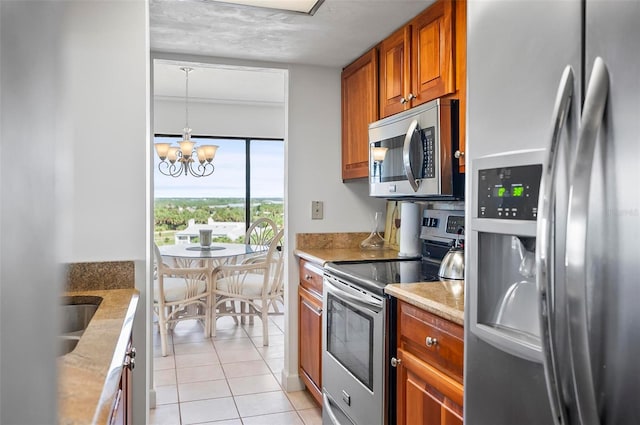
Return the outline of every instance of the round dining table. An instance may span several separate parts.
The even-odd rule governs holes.
[[[203,247],[199,244],[190,243],[190,244],[163,245],[158,247],[163,258],[172,258],[179,267],[190,267],[193,262],[199,260],[203,260],[212,269],[222,264],[232,263],[236,262],[239,258],[250,256],[266,252],[269,248],[268,246],[237,243],[213,243],[208,247]]]

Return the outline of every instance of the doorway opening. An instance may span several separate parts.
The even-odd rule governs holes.
[[[176,147],[188,118],[192,141],[199,145],[217,145],[218,149],[212,162],[215,168],[211,176],[201,177],[182,175],[175,177],[163,175],[158,168],[160,160],[154,150],[150,151],[153,158],[154,241],[157,245],[198,244],[198,229],[208,225],[212,230],[212,244],[236,243],[242,240],[251,223],[260,218],[270,218],[280,228],[284,227],[285,181],[285,138],[287,69],[218,65],[155,58],[153,62],[153,143],[171,143]],[[152,423],[154,416],[177,415],[188,422],[190,404],[207,400],[218,404],[240,396],[233,387],[242,381],[242,376],[233,377],[235,369],[240,374],[253,370],[272,375],[261,392],[270,393],[277,387],[284,364],[285,326],[288,315],[285,310],[284,315],[269,316],[269,347],[262,347],[262,325],[260,319],[244,323],[225,317],[218,319],[216,339],[205,337],[201,323],[190,321],[176,323],[171,333],[169,355],[161,357],[157,322],[150,326],[150,335],[153,372],[150,389],[157,408],[151,411]],[[189,74],[188,103],[185,94],[185,76],[180,67],[194,68]]]

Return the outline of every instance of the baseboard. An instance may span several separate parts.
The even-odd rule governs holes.
[[[300,378],[298,374],[291,374],[287,373],[286,369],[284,367],[281,372],[281,381],[283,388],[286,392],[300,391],[305,389],[305,386],[303,382]]]
[[[149,390],[149,408],[151,409],[155,409],[156,407],[156,392],[155,388]]]

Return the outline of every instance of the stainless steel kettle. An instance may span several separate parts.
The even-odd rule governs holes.
[[[460,237],[464,232],[464,228],[460,227],[457,232],[458,238],[455,242],[453,247],[446,253],[441,263],[438,274],[441,279],[458,280],[464,280],[464,274],[465,265],[464,256],[464,244],[460,242]]]
[[[440,278],[454,280],[464,280],[464,275],[465,264],[464,259],[464,248],[460,247],[453,247],[446,254],[441,263],[438,274]]]

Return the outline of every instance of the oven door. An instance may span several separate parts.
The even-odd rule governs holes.
[[[331,275],[325,275],[323,297],[324,312],[323,319],[323,351],[322,376],[324,401],[323,424],[338,425],[348,425],[344,418],[357,425],[385,424],[384,405],[384,351],[385,299],[350,285]]]

